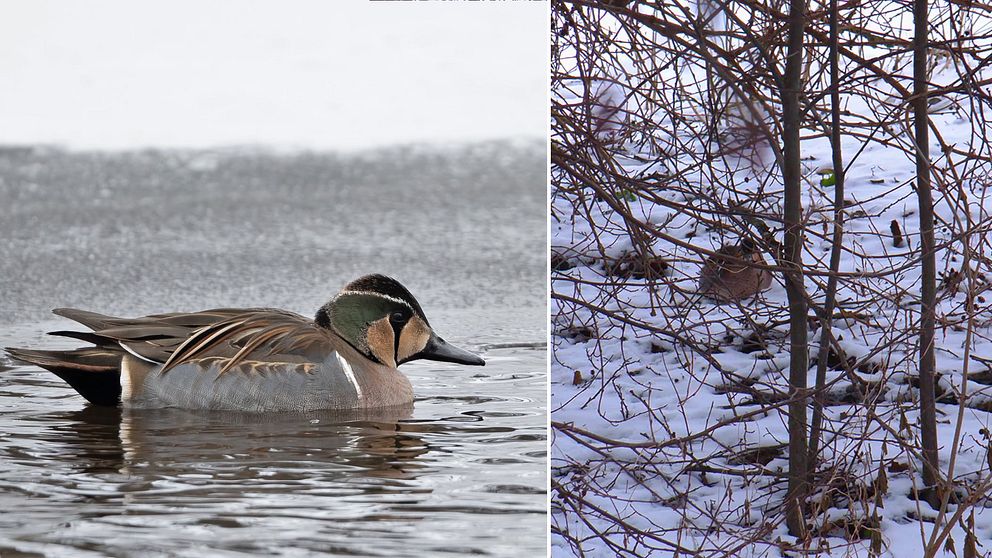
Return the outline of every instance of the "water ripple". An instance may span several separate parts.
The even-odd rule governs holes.
[[[416,547],[421,554],[496,553],[543,552],[544,519],[519,520],[545,514],[545,438],[543,406],[535,403],[540,393],[521,397],[522,388],[539,382],[535,368],[544,366],[541,351],[497,348],[500,371],[488,375],[486,395],[453,395],[457,372],[447,371],[427,382],[415,382],[420,397],[412,412],[271,414],[207,413],[169,409],[137,412],[86,406],[65,386],[37,368],[14,367],[0,375],[0,506],[19,512],[0,516],[0,554],[11,553],[70,556],[166,554],[233,556],[265,554],[293,556],[313,552],[365,555],[405,553]],[[521,547],[521,525],[533,525],[530,542]],[[521,377],[517,386],[506,388],[509,376]],[[494,533],[512,533],[519,539],[504,539]]]

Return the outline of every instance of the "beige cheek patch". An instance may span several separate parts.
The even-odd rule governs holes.
[[[367,345],[372,354],[384,364],[392,368],[396,368],[396,363],[394,355],[394,336],[393,329],[387,317],[371,323],[367,329],[366,336]]]
[[[397,362],[403,362],[423,350],[426,346],[430,338],[430,328],[418,317],[414,315],[401,331],[397,353]]]

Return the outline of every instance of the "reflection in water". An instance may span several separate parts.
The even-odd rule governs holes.
[[[80,410],[43,417],[63,424],[53,430],[61,434],[52,443],[64,445],[66,453],[76,456],[73,466],[86,473],[116,472],[127,475],[139,470],[144,474],[168,475],[178,469],[226,470],[225,464],[235,458],[240,467],[235,477],[240,479],[269,478],[288,463],[312,462],[315,458],[330,456],[319,463],[322,469],[308,471],[310,480],[322,474],[333,476],[334,471],[359,469],[371,477],[413,480],[419,466],[412,461],[428,451],[427,442],[415,433],[421,426],[410,426],[399,422],[412,416],[413,405],[401,408],[354,412],[279,413],[264,415],[251,413],[190,411],[178,409],[134,410],[89,406]]]
[[[171,409],[148,412],[125,411],[120,427],[120,437],[124,460],[122,474],[140,469],[143,474],[168,475],[179,469],[217,476],[226,480],[331,483],[360,474],[371,478],[414,480],[422,467],[413,461],[428,451],[427,443],[419,436],[404,433],[398,420],[411,416],[412,406],[403,409],[351,417],[340,414],[276,414],[272,416],[242,413],[200,413]]]

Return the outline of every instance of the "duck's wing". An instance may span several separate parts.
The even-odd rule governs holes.
[[[55,331],[48,334],[78,339],[89,342],[101,347],[127,351],[144,360],[159,363],[165,362],[176,348],[198,329],[252,310],[253,309],[216,309],[193,313],[180,313],[160,314],[137,318],[120,318],[83,310],[68,308],[58,308],[53,310],[55,314],[75,321],[91,329],[91,332],[64,331]]]
[[[261,308],[245,309],[222,308],[193,313],[174,313],[153,315],[140,318],[116,318],[76,309],[56,309],[56,314],[72,319],[91,328],[93,332],[78,332],[58,331],[51,334],[76,338],[94,343],[99,347],[118,346],[143,360],[162,365],[165,371],[183,362],[206,357],[217,357],[229,359],[226,371],[248,357],[265,362],[302,362],[312,355],[320,355],[333,350],[331,336],[316,326],[312,320],[288,311]]]
[[[118,318],[76,309],[56,309],[54,313],[76,321],[90,328],[89,332],[57,331],[50,334],[86,341],[97,346],[70,350],[40,350],[5,348],[13,358],[48,369],[66,381],[88,400],[97,405],[117,405],[122,395],[121,378],[122,361],[128,353],[141,360],[133,367],[147,373],[158,366],[164,371],[189,361],[195,370],[209,370],[224,372],[236,367],[242,370],[306,370],[310,363],[320,362],[340,344],[332,334],[321,329],[312,321],[294,313],[271,309],[216,309],[193,313],[158,314],[141,318]]]
[[[330,334],[319,327],[311,320],[291,312],[269,309],[261,309],[243,313],[198,329],[173,351],[170,356],[163,364],[163,373],[181,363],[205,357],[220,357],[228,359],[220,373],[229,370],[249,358],[260,363],[295,363],[320,361],[336,347]]]

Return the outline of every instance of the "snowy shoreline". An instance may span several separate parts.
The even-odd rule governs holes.
[[[772,287],[737,304],[721,304],[696,293],[698,273],[708,255],[746,234],[762,239],[752,221],[763,220],[772,231],[762,249],[781,242],[782,177],[774,172],[773,158],[713,157],[709,169],[687,164],[706,147],[678,138],[698,151],[679,157],[651,150],[638,132],[598,149],[557,146],[569,153],[552,172],[552,552],[556,555],[642,555],[775,556],[794,552],[828,556],[866,555],[875,536],[888,556],[921,556],[938,513],[917,499],[921,462],[909,448],[919,445],[918,346],[920,259],[914,164],[903,145],[844,136],[843,150],[847,158],[844,247],[832,331],[844,351],[843,360],[831,349],[828,360],[824,440],[817,460],[811,497],[812,548],[788,534],[782,511],[788,467],[786,405],[789,399],[789,317],[782,275],[774,266]],[[992,202],[987,178],[988,148],[975,133],[966,103],[935,109],[931,117],[940,138],[931,145],[936,167],[966,170],[965,182],[935,189],[939,280],[937,317],[938,429],[940,468],[946,471],[954,454],[954,482],[968,514],[951,522],[950,538],[961,545],[970,531],[987,548],[992,540],[992,513],[988,513],[990,411],[992,407],[992,317],[987,233]],[[806,129],[802,140],[806,242],[803,259],[811,268],[804,281],[811,300],[808,386],[814,386],[820,323],[813,310],[823,302],[831,240],[831,187],[820,183],[831,160],[830,143],[816,130]],[[852,115],[869,115],[877,110],[849,97],[845,106]],[[973,162],[944,150],[947,144],[982,154]],[[582,101],[564,84],[557,93],[563,106]],[[945,523],[958,508],[952,497]],[[600,183],[573,180],[582,173]],[[956,439],[958,411],[963,412],[960,434]],[[562,130],[553,141],[568,142]]]

